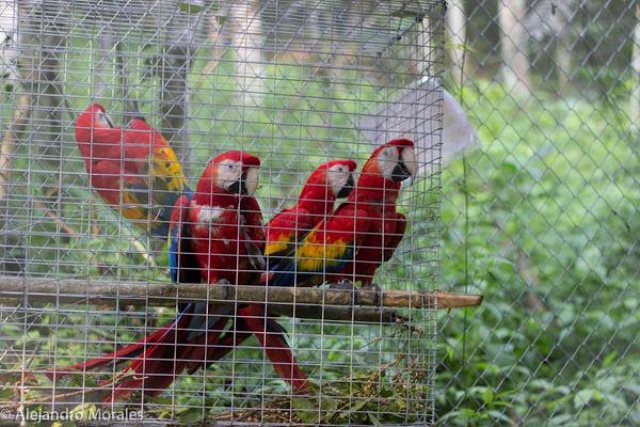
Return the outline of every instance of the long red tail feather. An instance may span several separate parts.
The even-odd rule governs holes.
[[[279,376],[289,382],[297,393],[308,393],[310,390],[310,384],[307,376],[297,364],[289,347],[285,337],[285,333],[281,326],[274,320],[266,317],[264,307],[256,305],[251,305],[238,309],[238,315],[241,315],[247,327],[257,338],[263,348],[265,353],[272,363]]]
[[[85,361],[72,365],[60,368],[56,367],[45,372],[45,375],[50,379],[66,377],[76,372],[94,369],[111,365],[119,365],[125,362],[130,361],[141,353],[148,346],[160,341],[165,334],[171,329],[175,327],[175,320],[170,323],[162,327],[135,343],[123,347],[113,352]]]

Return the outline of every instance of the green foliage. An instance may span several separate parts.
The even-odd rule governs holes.
[[[637,137],[627,133],[624,112],[576,100],[558,100],[539,92],[537,100],[514,100],[498,85],[479,84],[477,92],[466,91],[465,103],[478,127],[483,145],[466,155],[467,174],[465,179],[462,158],[447,167],[443,176],[443,216],[442,278],[447,288],[485,295],[482,308],[449,314],[444,324],[438,385],[446,391],[438,397],[438,411],[441,425],[513,425],[526,420],[527,425],[587,425],[597,418],[602,425],[636,425],[640,416],[637,405],[640,382],[637,359],[638,301],[638,239],[640,228],[637,212],[640,189],[638,185]],[[468,234],[465,239],[465,192],[468,197]],[[469,283],[464,283],[465,252],[468,256]]]

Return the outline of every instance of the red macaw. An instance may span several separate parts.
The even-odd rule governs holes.
[[[413,141],[398,138],[377,148],[362,169],[354,191],[350,195],[347,201],[342,204],[325,220],[321,222],[310,232],[306,235],[290,257],[285,258],[271,269],[269,284],[279,286],[314,285],[326,282],[334,283],[348,280],[354,283],[358,281],[364,286],[370,286],[375,272],[380,265],[391,257],[402,238],[406,225],[405,217],[395,209],[402,182],[416,173],[416,160]]]
[[[267,231],[265,249],[264,253],[266,257],[273,257],[276,263],[279,256],[287,256],[295,246],[295,243],[333,211],[336,199],[347,197],[353,189],[354,185],[353,173],[357,165],[354,160],[334,160],[322,164],[311,173],[302,189],[295,205],[284,209],[274,216],[267,225]]]
[[[182,168],[172,148],[159,132],[150,127],[141,117],[135,117],[128,128],[115,127],[102,105],[96,103],[89,106],[76,119],[76,140],[93,188],[100,196],[107,203],[137,225],[157,237],[166,238],[172,209],[178,196],[188,187]]]
[[[177,200],[171,219],[170,268],[173,280],[177,282],[202,282],[210,284],[248,284],[257,283],[264,262],[257,239],[263,236],[262,224],[253,222],[261,220],[258,202],[252,196],[257,186],[259,159],[241,151],[232,151],[219,155],[210,161],[198,183],[195,192],[185,194]],[[291,383],[296,391],[307,392],[309,387],[306,375],[296,364],[284,336],[284,330],[272,319],[266,319],[263,306],[254,304],[240,306],[236,311],[233,304],[222,310],[204,303],[191,303],[181,306],[176,320],[138,342],[108,355],[49,373],[50,377],[67,374],[74,371],[123,362],[115,357],[128,357],[131,362],[124,370],[123,374],[131,373],[134,377],[114,385],[111,399],[124,399],[137,389],[153,396],[168,387],[183,370],[190,372],[206,366],[214,353],[220,335],[235,313],[244,328],[257,336],[278,374]]]
[[[329,215],[333,211],[336,199],[347,197],[353,189],[354,185],[353,173],[358,165],[352,160],[333,160],[322,164],[311,173],[301,191],[296,204],[281,211],[272,218],[267,225],[266,240],[264,253],[267,258],[267,264],[275,264],[284,257],[290,256],[298,240]],[[250,331],[241,320],[232,333],[224,334],[212,357],[211,363],[223,357],[242,342],[252,335]],[[243,316],[242,318],[251,317],[255,316]]]

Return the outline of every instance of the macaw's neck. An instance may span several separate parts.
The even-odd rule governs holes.
[[[309,212],[323,213],[325,216],[333,208],[335,201],[335,197],[333,193],[327,185],[310,184],[306,184],[301,192],[296,206],[298,210],[305,210]]]
[[[348,200],[352,202],[383,207],[384,206],[395,206],[401,187],[401,183],[391,181],[380,176],[362,176],[359,180],[354,190],[350,195]]]
[[[197,185],[193,200],[200,205],[209,206],[230,207],[237,208],[239,204],[239,195],[229,193],[223,189],[216,187],[210,185],[210,181],[202,180]]]

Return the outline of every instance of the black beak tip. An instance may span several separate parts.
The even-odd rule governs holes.
[[[354,183],[353,175],[350,175],[347,181],[336,196],[338,198],[344,198],[350,195],[350,194],[353,190],[355,186],[355,181]]]
[[[243,173],[240,179],[232,184],[230,185],[229,190],[231,193],[244,195],[248,195],[248,190],[246,186],[246,181],[247,177],[246,173]]]
[[[233,194],[247,194],[247,190],[245,184],[244,186],[244,182],[239,180],[240,181],[236,181],[228,187],[228,191]]]
[[[397,182],[401,182],[407,179],[411,176],[411,174],[409,170],[404,163],[402,161],[397,164],[392,173],[392,178],[391,176],[392,181]]]

